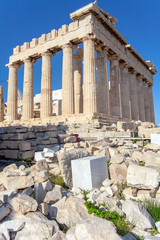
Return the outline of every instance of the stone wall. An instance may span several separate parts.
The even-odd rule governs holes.
[[[10,159],[22,159],[33,158],[34,156],[35,151],[42,151],[45,147],[50,148],[54,147],[58,142],[58,137],[57,126],[53,125],[43,125],[39,126],[30,126],[32,127],[19,126],[1,127],[0,130],[0,157]]]

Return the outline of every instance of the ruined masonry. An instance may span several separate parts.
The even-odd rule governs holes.
[[[22,119],[27,120],[33,118],[33,75],[34,63],[40,58],[42,58],[41,93],[40,118],[52,117],[52,59],[58,51],[63,51],[62,88],[62,115],[65,116],[73,114],[79,114],[83,115],[100,114],[107,117],[121,119],[138,120],[150,122],[154,122],[154,111],[152,90],[153,82],[153,76],[156,72],[154,65],[149,61],[145,61],[117,30],[115,26],[117,19],[104,11],[94,2],[70,14],[70,18],[74,21],[68,25],[63,25],[58,31],[54,29],[49,34],[44,34],[38,39],[34,38],[31,42],[25,42],[22,46],[18,46],[13,50],[13,54],[9,59],[9,63],[6,65],[9,69],[8,99],[7,106],[7,120],[12,121],[17,119],[17,71],[24,63],[23,108]],[[110,70],[109,72],[107,62],[110,62]],[[83,49],[78,46],[83,43]],[[76,54],[72,54],[74,49],[76,49]],[[3,116],[0,120],[3,121]]]

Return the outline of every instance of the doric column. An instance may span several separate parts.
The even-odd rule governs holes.
[[[29,58],[24,61],[24,76],[23,93],[23,109],[22,118],[25,119],[29,119],[33,118],[33,109],[34,105],[33,98],[33,61]]]
[[[96,113],[97,111],[96,89],[96,73],[95,54],[95,44],[94,40],[89,38],[85,38],[84,41],[84,96],[83,94],[84,98],[83,104],[84,112],[85,114]]]
[[[8,93],[7,110],[7,119],[8,121],[12,121],[17,119],[17,71],[19,67],[19,65],[17,64],[10,64],[9,66],[8,64],[9,72],[9,76],[8,89]]]
[[[72,44],[68,44],[64,46],[63,47],[63,61],[62,80],[62,114],[73,114],[74,112],[74,88],[73,69],[73,49]]]
[[[149,91],[150,107],[151,121],[151,122],[155,123],[155,119],[154,108],[153,93],[152,88],[153,87],[150,83],[149,87],[148,91]]]
[[[110,114],[111,116],[115,116],[120,117],[120,97],[119,80],[119,61],[117,57],[115,56],[111,57],[109,57],[110,63],[110,93],[109,91],[110,99]]]
[[[136,72],[135,74],[134,70],[131,70],[129,74],[130,82],[130,97],[131,113],[131,119],[133,120],[137,120],[141,119],[139,117],[139,108],[138,97],[139,99],[138,92],[138,84],[136,76]]]
[[[3,86],[0,86],[0,121],[1,123],[4,119],[4,101],[3,90]]]
[[[145,99],[144,97],[145,111],[145,121],[147,122],[151,122],[151,116],[150,105],[149,90],[148,82],[146,80],[144,83],[144,93]]]
[[[42,54],[42,68],[41,85],[41,101],[40,105],[41,113],[41,118],[46,117],[52,116],[52,58],[52,54],[48,51]]]
[[[140,121],[145,122],[145,108],[144,97],[145,99],[144,94],[144,85],[142,76],[139,76],[137,77],[138,81],[138,97],[139,113],[139,120],[142,120]]]
[[[130,89],[129,76],[127,64],[123,63],[121,63],[120,66],[120,96],[120,117],[130,119],[130,107],[131,109],[130,102]]]
[[[108,115],[108,102],[109,96],[108,77],[108,73],[107,58],[106,54],[107,56],[106,50],[99,49],[97,52],[97,88],[97,110],[99,113],[103,113],[107,115]]]
[[[83,52],[82,48],[78,47],[77,50],[76,54],[74,54],[75,63],[74,68],[74,106],[75,114],[78,113],[83,113],[83,98],[82,81],[82,64]]]

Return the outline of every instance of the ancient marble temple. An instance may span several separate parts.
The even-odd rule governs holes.
[[[154,65],[149,61],[145,61],[118,31],[115,26],[117,19],[104,11],[94,2],[70,14],[70,16],[73,22],[68,25],[63,25],[58,31],[54,29],[49,34],[43,34],[39,39],[35,38],[30,42],[25,42],[22,46],[18,46],[13,49],[13,54],[9,59],[7,66],[9,70],[8,99],[7,106],[7,117],[8,121],[17,120],[17,73],[19,68],[24,64],[23,107],[22,119],[28,119],[33,118],[33,80],[34,63],[40,58],[42,58],[41,91],[40,117],[43,118],[52,116],[52,73],[57,69],[52,69],[52,60],[58,51],[63,51],[62,86],[62,115],[79,114],[100,114],[111,118],[137,120],[154,122],[154,111],[152,90],[153,82],[153,76],[156,72]],[[79,44],[84,44],[81,49]]]

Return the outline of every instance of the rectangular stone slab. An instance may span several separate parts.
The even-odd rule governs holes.
[[[160,134],[151,134],[151,143],[160,145]]]
[[[76,186],[84,190],[90,190],[94,188],[99,188],[102,184],[103,181],[107,178],[108,178],[108,170],[107,161],[105,156],[99,157],[89,156],[89,157],[77,159],[71,161],[72,171],[72,176],[73,186]]]

